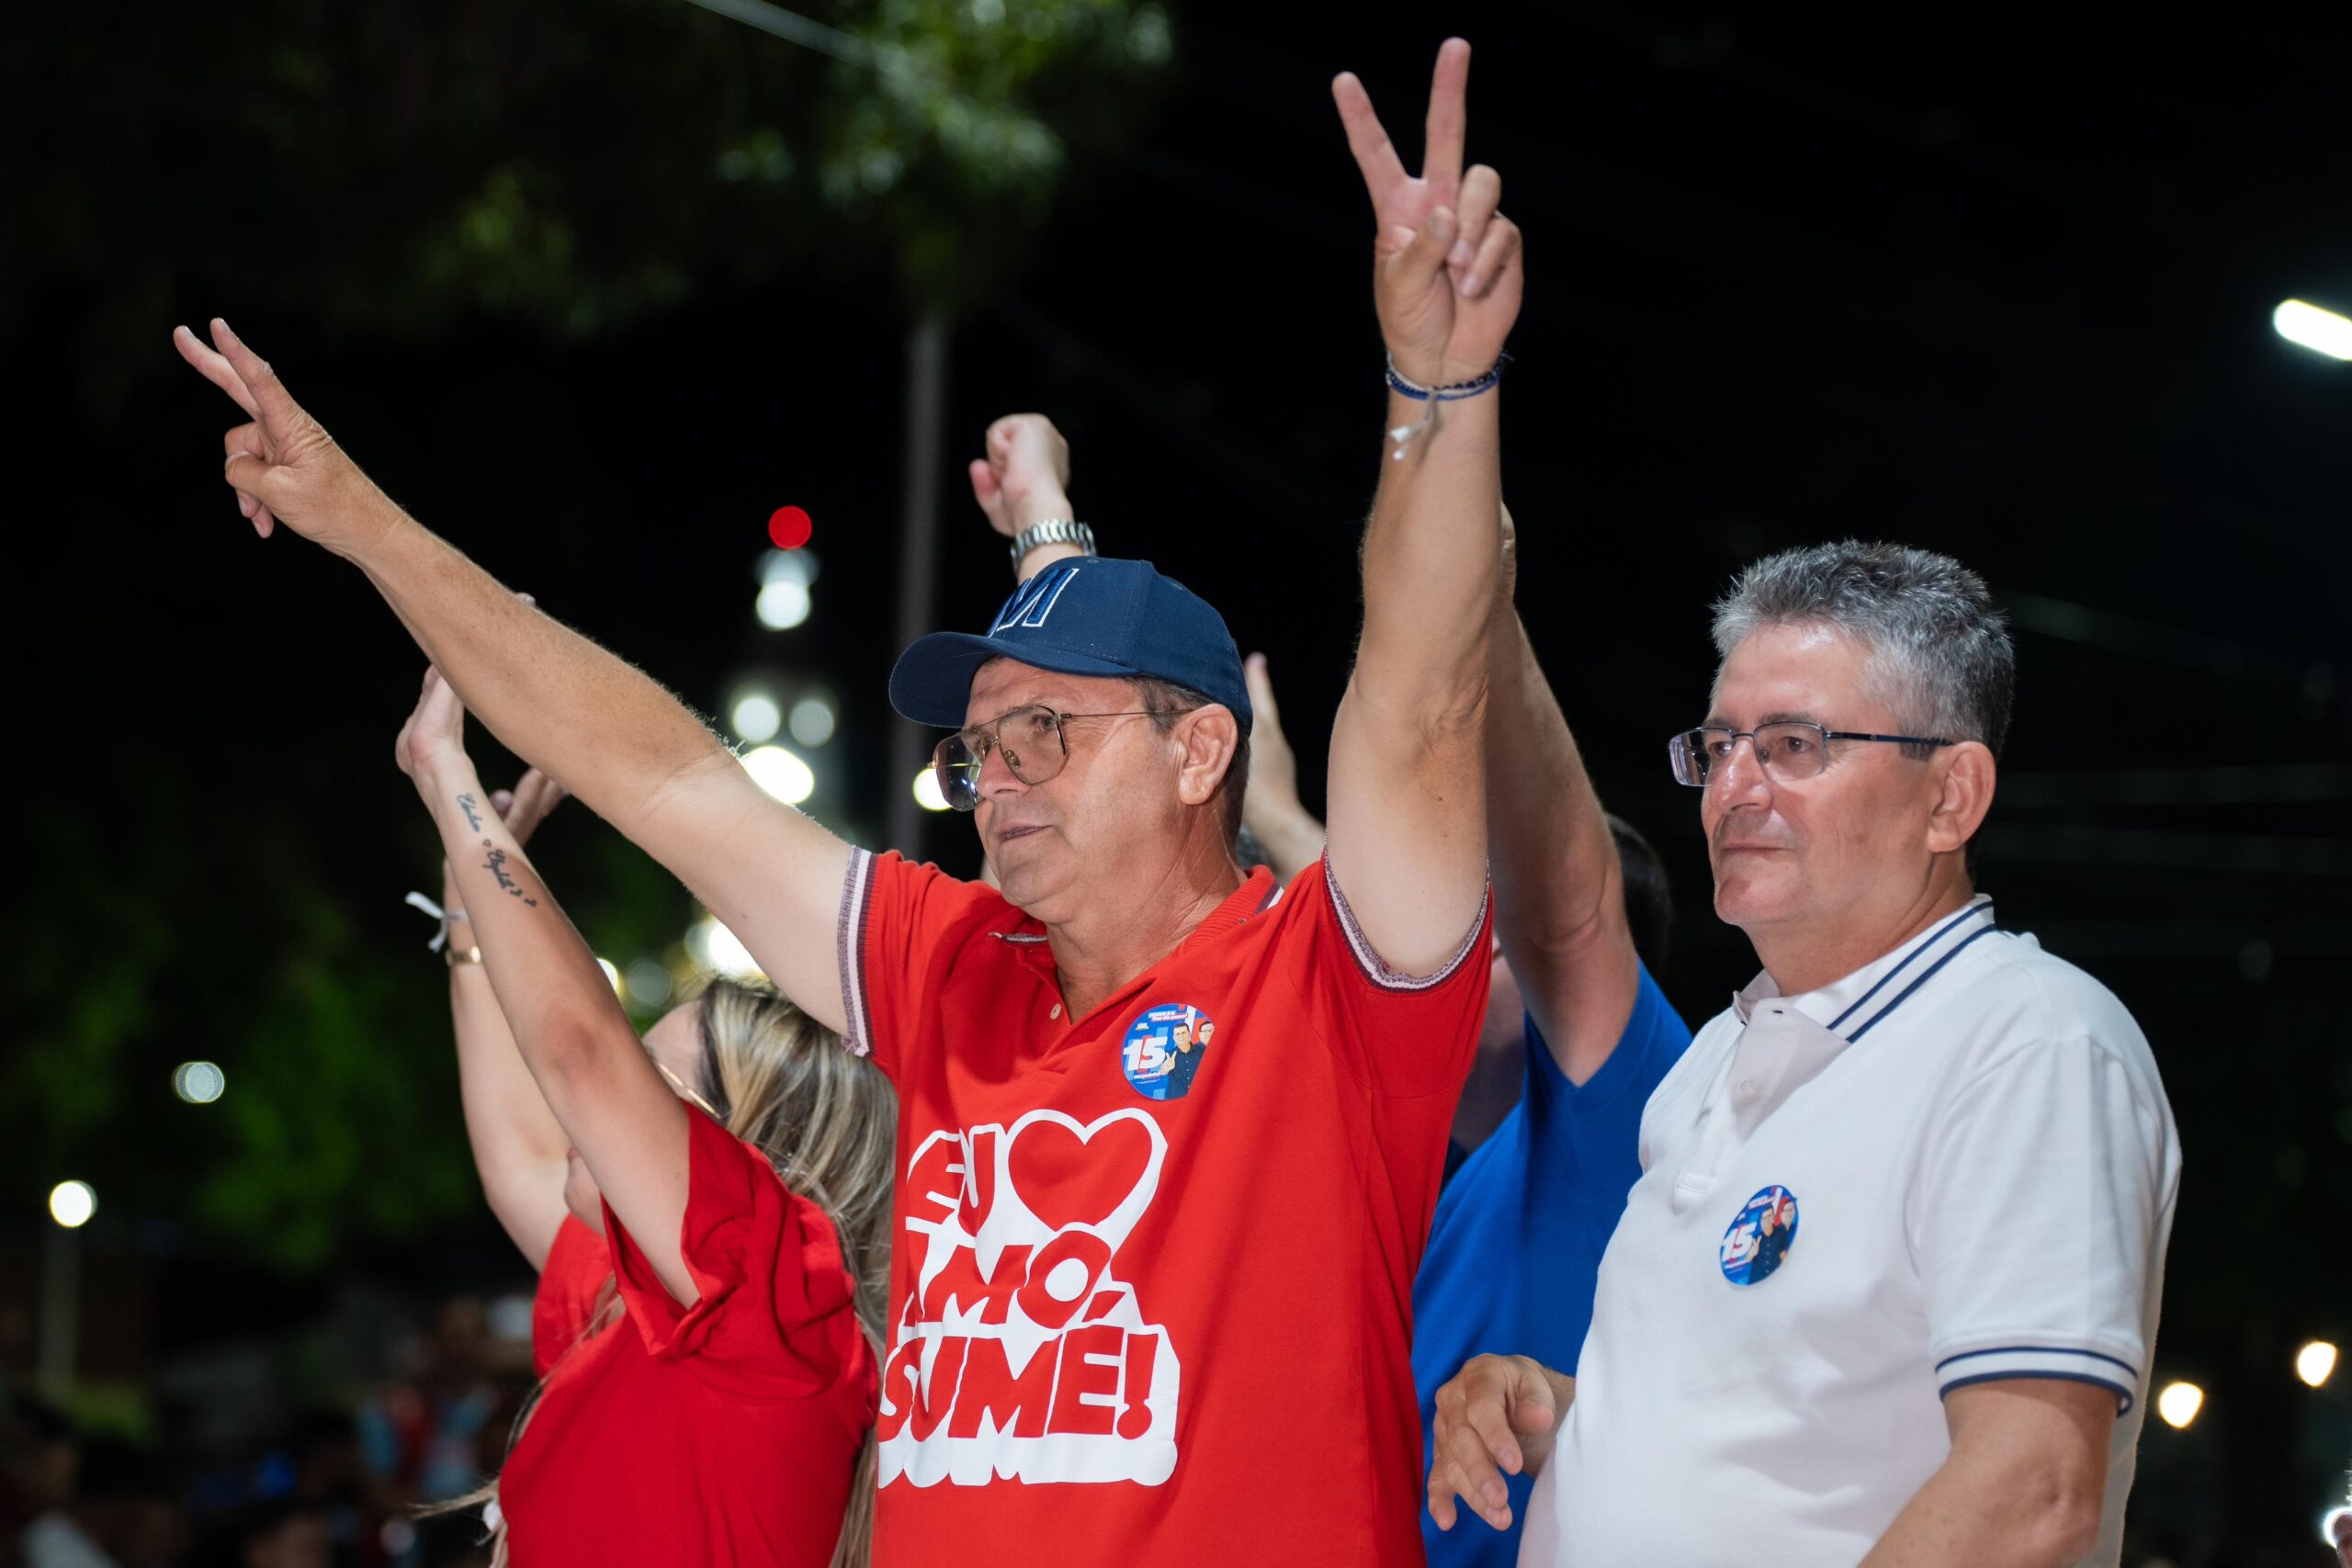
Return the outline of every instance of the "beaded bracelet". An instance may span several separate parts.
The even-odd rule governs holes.
[[[1468,381],[1434,387],[1422,385],[1400,375],[1389,356],[1385,372],[1388,385],[1400,395],[1430,404],[1427,412],[1413,424],[1395,427],[1386,433],[1395,445],[1391,460],[1401,460],[1411,442],[1435,423],[1439,403],[1474,397],[1491,390],[1499,384],[1511,355],[1502,352],[1492,367],[1483,375]]]

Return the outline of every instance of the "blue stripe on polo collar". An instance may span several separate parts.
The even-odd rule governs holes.
[[[920,724],[953,729],[964,725],[973,675],[990,659],[1008,658],[1037,669],[1080,676],[1159,678],[1193,689],[1232,710],[1246,734],[1253,720],[1238,650],[1221,615],[1197,595],[1146,561],[1090,557],[1054,563],[1020,585],[997,612],[985,633],[937,632],[920,638],[903,653],[890,675],[889,696],[898,712]]]
[[[1916,940],[1862,993],[1826,1025],[1853,1043],[1890,1015],[1964,949],[1996,928],[1995,907],[1989,896],[1978,895],[1971,903]]]
[[[1858,1041],[1894,1011],[1963,950],[1997,928],[1992,898],[1980,893],[1970,903],[1898,949],[1829,985],[1795,997],[1782,998],[1767,974],[1734,997],[1734,1006],[1744,1025],[1754,1008],[1776,998],[1849,1043]]]

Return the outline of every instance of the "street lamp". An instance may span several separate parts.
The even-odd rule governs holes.
[[[2352,361],[2352,319],[2302,300],[2290,299],[2279,304],[2273,312],[2273,326],[2279,335],[2303,347],[2339,360]]]
[[[49,1194],[49,1211],[57,1227],[45,1236],[36,1376],[42,1387],[53,1395],[62,1395],[71,1387],[77,1353],[81,1260],[78,1231],[96,1214],[96,1190],[85,1180],[70,1179],[58,1183]]]

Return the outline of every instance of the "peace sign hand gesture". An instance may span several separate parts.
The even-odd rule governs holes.
[[[1418,177],[1408,174],[1357,76],[1344,73],[1335,79],[1332,91],[1373,203],[1378,230],[1375,244],[1375,302],[1388,352],[1400,375],[1426,386],[1475,379],[1494,367],[1519,311],[1523,286],[1520,231],[1498,212],[1500,175],[1484,164],[1462,173],[1469,45],[1458,38],[1445,41],[1436,62],[1427,117],[1423,167]]]
[[[234,400],[253,420],[225,434],[224,479],[238,491],[240,511],[266,538],[280,520],[300,534],[349,558],[388,526],[396,514],[389,506],[372,508],[365,503],[382,495],[321,425],[296,403],[269,366],[241,341],[221,318],[210,322],[213,346],[208,346],[185,326],[175,327],[172,341],[184,359]]]

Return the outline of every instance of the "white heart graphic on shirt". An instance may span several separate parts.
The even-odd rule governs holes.
[[[1101,1237],[1115,1255],[1150,1202],[1165,1156],[1167,1140],[1154,1119],[1139,1107],[1115,1111],[1087,1124],[1055,1110],[1035,1110],[1014,1122],[999,1146],[995,1201],[983,1226],[984,1241],[1045,1239],[1068,1228],[1083,1228]],[[1005,1213],[1008,1201],[1018,1207],[1018,1214]]]

